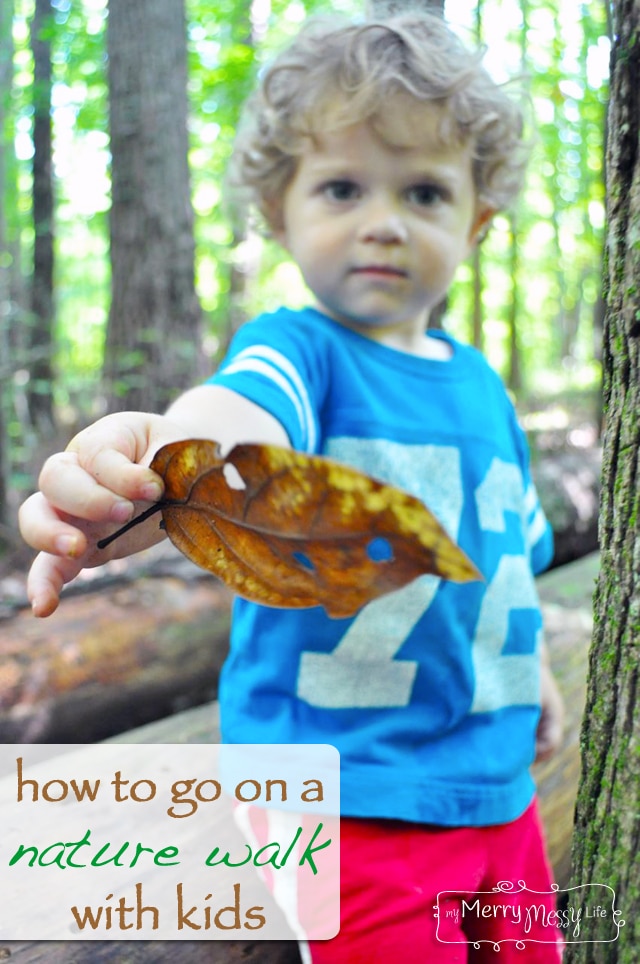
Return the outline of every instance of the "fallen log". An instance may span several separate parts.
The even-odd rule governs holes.
[[[60,742],[93,742],[215,698],[219,670],[227,650],[231,595],[208,575],[184,580],[173,576],[144,577],[66,599],[57,612],[47,620],[36,620],[27,608],[0,623],[0,738],[3,743]]]

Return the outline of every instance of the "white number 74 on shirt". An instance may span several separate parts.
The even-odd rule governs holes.
[[[432,604],[441,580],[435,576],[423,576],[393,593],[369,603],[358,614],[332,653],[302,652],[296,694],[310,704],[328,709],[401,707],[409,704],[418,666],[417,661],[396,658],[407,638]],[[505,706],[537,703],[537,659],[536,652],[503,654],[512,610],[510,600],[517,599],[519,609],[538,609],[538,599],[526,556],[504,554],[486,590],[477,621],[472,647],[475,688],[471,712],[488,712]],[[464,498],[459,449],[451,446],[405,446],[385,440],[335,439],[327,454],[354,463],[363,471],[400,486],[423,499],[453,537],[458,538]],[[485,532],[506,532],[505,512],[524,513],[525,497],[522,474],[519,466],[494,458],[484,479],[474,493],[480,526]],[[497,659],[501,672],[495,672]]]

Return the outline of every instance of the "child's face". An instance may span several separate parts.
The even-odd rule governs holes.
[[[438,136],[440,113],[436,107],[420,106],[404,123],[405,132],[410,128],[410,147],[396,146],[408,140],[394,136],[392,144],[383,139],[369,123],[361,123],[318,136],[302,156],[284,197],[275,234],[296,261],[321,310],[343,324],[377,340],[419,351],[431,309],[443,298],[461,261],[468,255],[480,229],[493,212],[478,205],[473,182],[470,145],[444,145]]]

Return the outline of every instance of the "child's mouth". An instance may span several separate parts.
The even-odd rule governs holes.
[[[366,275],[376,277],[383,277],[394,278],[392,277],[405,278],[408,272],[394,266],[381,264],[370,264],[352,268],[351,274]]]

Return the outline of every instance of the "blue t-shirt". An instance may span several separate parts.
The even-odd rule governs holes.
[[[533,575],[549,565],[553,538],[530,478],[527,444],[502,383],[478,352],[439,332],[425,336],[445,339],[453,352],[448,361],[425,359],[383,346],[340,325],[314,309],[280,310],[247,323],[235,337],[228,355],[211,382],[234,390],[267,410],[285,427],[293,448],[335,457],[422,499],[483,574],[485,582],[458,584],[427,575],[367,605],[353,618],[331,619],[321,607],[289,611],[236,599],[230,649],[220,682],[222,733],[225,742],[332,743],[341,753],[341,807],[343,815],[400,819],[447,826],[491,825],[516,819],[530,803],[534,787],[530,774],[539,710],[539,650],[543,630]]]

